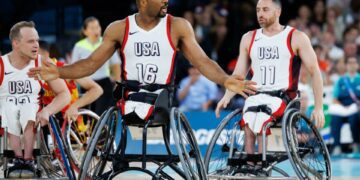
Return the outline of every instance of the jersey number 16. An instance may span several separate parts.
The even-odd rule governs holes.
[[[139,64],[141,63],[137,64],[136,65],[138,72],[138,79],[140,83],[152,84],[155,83],[156,79],[156,74],[158,71],[158,67],[156,65],[152,64],[146,64],[144,68],[144,64]]]

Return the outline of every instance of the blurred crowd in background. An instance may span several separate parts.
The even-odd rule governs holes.
[[[342,93],[349,94],[346,85],[341,86],[340,78],[352,71],[350,67],[355,67],[356,76],[351,75],[351,86],[356,96],[360,99],[360,80],[352,80],[358,76],[360,57],[360,0],[282,0],[282,9],[281,24],[292,26],[306,33],[310,39],[315,50],[323,77],[325,97],[324,102],[326,107],[335,102],[346,107],[356,101],[350,95],[342,97]],[[50,56],[71,63],[71,55],[76,42],[82,39],[80,35],[83,20],[87,17],[92,16],[97,17],[103,30],[111,21],[124,18],[128,15],[136,12],[135,0],[126,0],[117,2],[95,1],[71,1],[54,2],[43,0],[30,0],[21,5],[22,1],[12,0],[4,0],[0,9],[0,51],[4,54],[10,50],[10,42],[7,38],[10,27],[19,20],[33,20],[36,24],[41,38],[51,44],[50,51]],[[238,55],[240,39],[244,33],[259,28],[256,17],[256,6],[257,0],[169,0],[169,14],[186,18],[193,27],[197,40],[209,57],[216,61],[226,72],[231,73],[234,69]],[[223,95],[224,89],[207,80],[198,73],[186,60],[182,54],[177,55],[177,74],[176,83],[180,85],[176,97],[178,106],[185,110],[207,111],[213,109],[218,101]],[[304,113],[313,105],[314,99],[308,73],[302,68],[299,87],[303,98]],[[354,141],[360,138],[360,116],[356,115],[356,123],[350,128],[358,133],[352,133]],[[243,104],[243,99],[238,95],[230,104],[229,109],[233,109]],[[359,151],[358,142],[354,142],[358,144],[352,146],[353,151]],[[327,120],[332,116],[327,116]],[[346,147],[341,150],[346,151]]]

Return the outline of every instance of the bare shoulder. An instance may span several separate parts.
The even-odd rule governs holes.
[[[243,34],[243,35],[240,42],[240,48],[243,47],[246,49],[248,49],[251,43],[252,39],[253,36],[255,32],[253,31],[248,31],[247,33]]]
[[[181,25],[186,25],[186,24],[190,25],[190,24],[186,19],[181,17],[171,16],[171,20],[173,25],[178,25],[176,26]]]
[[[311,43],[309,38],[305,33],[301,31],[296,29],[293,33],[291,39],[291,46],[296,54],[297,54],[301,51],[298,51],[305,48],[306,49],[310,46],[311,48]]]
[[[118,20],[113,22],[109,24],[105,30],[104,35],[104,40],[109,40],[116,41],[120,43],[122,42],[125,33],[126,25],[126,19],[121,19],[123,20]]]
[[[292,41],[291,42],[292,46],[294,49],[298,49],[302,47],[311,46],[311,43],[309,37],[303,32],[299,30],[295,30],[293,33],[292,37]]]
[[[192,26],[191,25],[187,20],[181,17],[176,17],[172,16],[171,19],[171,26],[174,30],[178,32],[185,31],[185,32],[191,30],[192,30]]]
[[[244,41],[250,43],[255,32],[253,31],[248,31],[247,33],[243,34],[242,39],[241,37],[242,41]]]

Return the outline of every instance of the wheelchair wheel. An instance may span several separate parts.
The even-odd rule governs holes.
[[[99,116],[93,112],[89,110],[84,109],[80,109],[79,112],[77,120],[73,121],[70,122],[72,123],[64,122],[66,123],[65,132],[64,132],[66,139],[67,146],[68,148],[75,165],[74,169],[79,173],[80,169],[81,161],[86,151],[86,150],[90,137],[94,130],[95,126],[99,119]],[[77,121],[83,121],[84,125],[86,125],[86,129],[79,129]]]
[[[205,155],[205,164],[206,172],[210,175],[234,175],[234,169],[230,168],[227,164],[228,158],[233,156],[237,151],[242,151],[244,147],[243,143],[244,137],[244,133],[240,131],[240,126],[239,122],[241,119],[241,115],[242,109],[237,109],[225,117],[217,128],[210,142]]]
[[[65,141],[61,133],[59,123],[58,125],[58,120],[54,117],[50,117],[49,122],[50,127],[50,132],[53,139],[53,149],[49,152],[53,152],[53,153],[59,164],[63,172],[66,172],[67,177],[70,179],[76,179],[75,177],[75,173],[72,167],[74,164],[74,162],[67,147],[66,146]]]
[[[206,173],[204,168],[204,164],[198,146],[197,142],[189,123],[184,114],[180,112],[175,108],[172,108],[171,113],[171,118],[170,123],[179,157],[181,161],[183,169],[188,179],[206,179]]]
[[[294,110],[289,113],[287,118],[283,122],[283,138],[288,155],[291,163],[297,175],[301,179],[331,179],[331,167],[329,154],[326,146],[321,136],[316,128],[307,117],[296,110]]]
[[[83,180],[84,179],[95,178],[103,174],[104,170],[109,170],[113,167],[107,162],[111,160],[110,156],[114,151],[114,144],[116,129],[116,125],[119,117],[119,113],[117,107],[112,107],[103,114],[98,122],[95,127],[94,131],[91,136],[89,142],[93,142],[88,145],[87,150],[82,161],[79,175],[79,179]]]
[[[52,144],[46,144],[45,137],[44,139],[44,135],[41,131],[41,133],[39,133],[40,138],[39,136],[40,141],[39,144],[41,156],[37,160],[42,169],[44,176],[51,179],[55,179],[65,177],[67,176],[65,168],[61,162],[62,161],[56,158],[57,157],[61,155],[56,155],[56,154],[60,153],[56,151],[56,145]]]

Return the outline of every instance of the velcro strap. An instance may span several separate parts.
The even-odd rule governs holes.
[[[170,85],[154,84],[150,84],[146,85],[142,85],[141,84],[140,89],[142,89],[153,92],[158,90],[161,89],[167,89],[171,87]]]
[[[139,92],[137,93],[133,93],[128,95],[128,100],[139,102],[145,102],[143,103],[153,104],[151,105],[155,104],[155,102],[158,96],[158,94],[152,93],[143,92]]]
[[[287,105],[291,100],[291,99],[286,92],[282,90],[277,90],[279,91],[264,91],[256,92],[256,94],[266,94],[270,96],[277,97],[281,98],[285,103]]]
[[[125,88],[125,90],[138,92],[141,88],[142,89],[153,92],[158,90],[161,89],[166,89],[170,90],[170,88],[174,89],[174,85],[162,84],[149,84],[143,85],[138,82],[139,81],[126,80],[128,81],[120,82],[122,83],[118,82],[117,81],[117,85],[122,86],[120,87]]]
[[[252,106],[247,108],[246,112],[262,112],[267,114],[271,116],[272,115],[272,111],[271,108],[270,108],[266,105],[261,105],[257,106]]]

